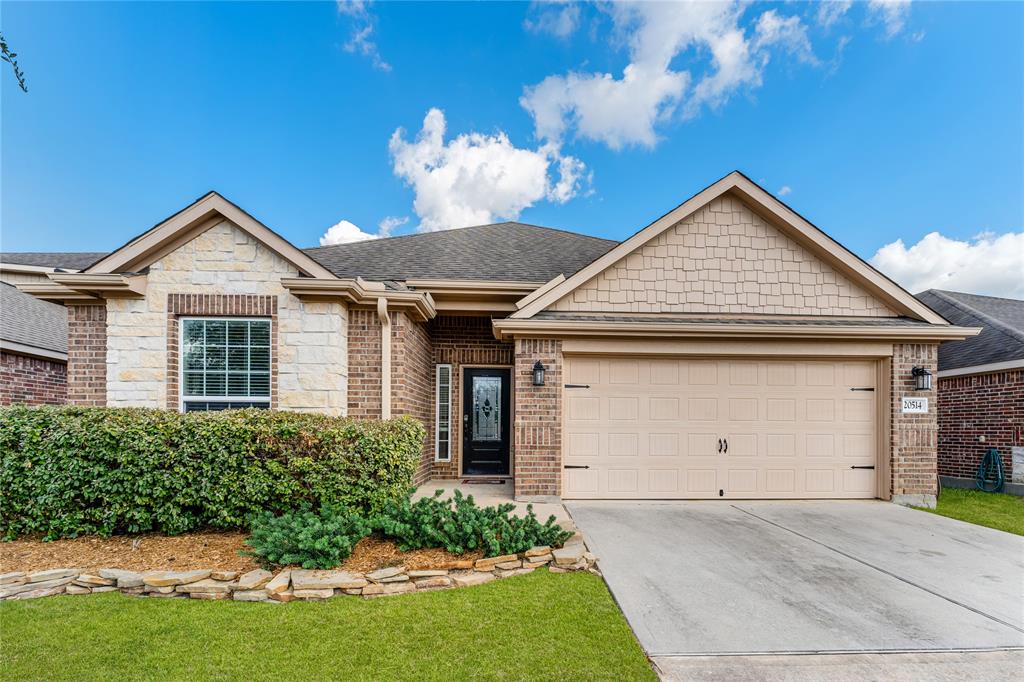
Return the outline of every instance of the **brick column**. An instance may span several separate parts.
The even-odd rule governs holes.
[[[516,499],[527,501],[553,501],[560,499],[562,471],[562,403],[563,361],[561,341],[548,339],[516,339],[513,383],[514,399],[514,486]],[[545,386],[540,387],[532,385],[532,368],[538,359],[547,367]]]
[[[381,325],[375,310],[350,309],[349,314],[348,337],[349,370],[348,381],[348,416],[361,418],[381,418]]]
[[[891,471],[892,501],[901,504],[935,507],[937,488],[937,440],[938,430],[937,407],[937,366],[938,344],[895,344],[893,350],[891,386],[892,412],[891,437]],[[901,401],[904,396],[929,399],[929,410],[927,414],[902,414]],[[923,366],[933,373],[933,388],[928,391],[916,391],[916,382],[910,371],[916,366]]]
[[[69,404],[87,406],[105,406],[107,391],[107,335],[106,324],[107,312],[105,304],[68,304],[68,351],[67,374],[67,400]]]
[[[420,485],[429,479],[434,456],[433,423],[433,348],[429,329],[427,325],[413,319],[404,311],[391,312],[392,346],[392,374],[391,379],[393,416],[409,415],[418,419],[425,425],[427,431],[420,462],[414,477],[414,485]]]

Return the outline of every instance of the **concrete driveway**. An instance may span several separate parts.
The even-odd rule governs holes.
[[[651,657],[720,654],[953,651],[1024,646],[1024,538],[879,501],[816,501],[812,502],[661,503],[573,502],[566,505],[599,560],[600,569],[645,650]]]

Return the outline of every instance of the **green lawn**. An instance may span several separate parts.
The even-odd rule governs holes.
[[[990,493],[974,490],[943,488],[939,497],[936,509],[926,511],[972,523],[1024,536],[1024,498],[1000,493]]]
[[[283,679],[428,680],[536,680],[656,680],[655,676],[625,620],[600,578],[589,574],[552,574],[544,571],[470,588],[365,600],[340,597],[317,603],[272,604],[131,598],[114,593],[84,596],[63,596],[0,604],[0,679],[95,680],[180,679],[254,680]]]

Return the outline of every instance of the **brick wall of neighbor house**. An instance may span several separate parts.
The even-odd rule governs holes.
[[[413,319],[403,311],[391,312],[392,340],[392,415],[397,416],[407,415],[421,420],[427,429],[421,461],[414,478],[414,482],[417,486],[430,478],[433,458],[433,381],[432,345],[429,328],[426,324]]]
[[[1003,460],[1007,481],[1013,480],[1012,459],[1012,447],[1024,447],[1024,368],[978,375],[949,377],[938,379],[939,424],[939,439],[938,458],[940,475],[963,478],[973,478],[984,454],[991,447],[997,448]],[[978,442],[980,435],[985,437],[985,443]]]
[[[348,382],[348,416],[363,418],[381,418],[381,327],[375,310],[354,309],[349,311],[348,344],[348,363],[349,367]]]
[[[561,339],[519,339],[515,341],[515,361],[513,385],[514,399],[515,441],[514,476],[515,494],[518,499],[557,497],[561,494],[562,463],[561,454],[561,405],[563,362]],[[538,359],[547,367],[545,385],[539,387],[532,385],[532,367]]]
[[[68,352],[67,375],[67,397],[70,404],[86,406],[105,406],[107,397],[107,310],[105,306],[93,304],[86,305],[68,304]]]
[[[865,316],[891,317],[895,315],[884,304],[749,209],[739,198],[726,196],[713,201],[601,273],[552,306],[552,310],[571,311],[654,313],[736,313]]]
[[[935,381],[930,391],[915,390],[916,383],[910,372],[914,366],[922,366],[930,370],[934,376],[937,372],[938,344],[893,344],[891,397],[892,403],[891,434],[891,491],[894,501],[933,506],[937,489],[937,464],[938,410]],[[930,411],[926,414],[902,414],[901,401],[904,396],[928,398]]]
[[[291,295],[281,284],[281,278],[298,276],[298,270],[281,256],[225,220],[149,265],[145,298],[120,298],[107,300],[107,364],[106,403],[112,406],[164,407],[175,402],[176,396],[169,395],[168,356],[174,345],[168,340],[169,318],[176,314],[167,309],[171,294],[272,297],[277,299],[277,331],[279,340],[277,362],[277,407],[286,410],[344,414],[347,408],[348,338],[348,310],[344,304],[333,302],[306,302]]]
[[[5,352],[0,354],[0,406],[19,404],[34,405],[50,404],[55,405],[67,403],[67,375],[66,364],[60,361],[29,357]]]
[[[490,317],[466,316],[438,316],[429,323],[434,346],[433,364],[452,364],[451,412],[452,416],[451,433],[452,452],[450,462],[433,462],[432,475],[437,478],[456,478],[461,474],[462,380],[463,368],[469,366],[513,366],[515,349],[513,343],[495,340]],[[513,440],[512,455],[514,460],[516,444]]]

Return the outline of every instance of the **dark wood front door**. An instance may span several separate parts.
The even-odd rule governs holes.
[[[510,470],[510,369],[475,368],[464,369],[463,385],[463,464],[463,475],[508,475]]]

